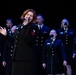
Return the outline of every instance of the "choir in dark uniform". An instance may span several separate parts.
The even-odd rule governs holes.
[[[12,73],[12,60],[13,48],[14,40],[12,38],[12,40],[8,37],[12,37],[13,34],[11,28],[12,28],[14,24],[12,19],[10,18],[9,17],[6,21],[6,25],[7,35],[5,38],[4,47],[3,49],[2,62],[3,67],[5,67],[5,72],[4,70],[5,74],[6,75],[11,75]],[[16,28],[15,27],[15,29],[16,29]]]
[[[42,64],[42,58],[43,46],[45,41],[48,37],[49,36],[50,28],[43,23],[44,21],[44,19],[42,15],[40,14],[38,14],[37,17],[37,23],[36,24],[37,28],[36,35],[34,41],[35,39],[35,46],[34,47],[36,51],[36,65],[37,63],[36,71],[36,75],[43,75],[47,73],[45,71],[47,70],[43,69]]]
[[[12,75],[38,75],[55,74],[62,74],[66,70],[65,74],[66,73],[68,75],[72,75],[75,70],[73,64],[73,62],[75,66],[75,61],[72,60],[75,59],[76,55],[76,42],[75,33],[74,29],[70,28],[70,26],[69,22],[66,18],[62,19],[61,23],[61,27],[59,29],[58,28],[56,33],[56,30],[49,31],[51,30],[49,29],[53,29],[48,26],[44,24],[44,19],[42,15],[40,14],[36,15],[35,11],[31,9],[27,9],[29,10],[24,11],[20,19],[22,20],[22,23],[17,25],[16,31],[12,31],[12,26],[11,19],[8,19],[9,23],[6,28],[0,27],[0,60],[0,66],[1,68],[3,64],[4,67],[6,67],[6,75],[11,75],[12,72]],[[53,33],[51,32],[54,31],[57,36],[53,39],[50,39],[54,37],[54,35],[49,36],[49,33]],[[0,68],[0,72],[2,69]],[[10,27],[9,25],[10,23]],[[13,33],[14,32],[16,33]]]
[[[67,75],[71,75],[72,73],[72,64],[73,60],[72,62],[73,50],[73,39],[75,36],[75,34],[74,29],[70,28],[70,26],[69,22],[65,17],[63,20],[62,18],[61,25],[61,26],[58,30],[58,36],[62,41],[65,47],[66,54],[67,58],[67,61],[68,63],[66,67],[67,71],[66,70],[67,74]]]
[[[65,52],[64,46],[62,42],[63,41],[57,38],[57,34],[55,29],[53,29],[50,31],[49,38],[45,40],[43,51],[43,56],[42,63],[43,61],[42,65],[45,69],[46,66],[47,70],[47,75],[53,75],[57,74],[60,75],[64,73],[64,66],[66,66],[67,62],[67,60]]]

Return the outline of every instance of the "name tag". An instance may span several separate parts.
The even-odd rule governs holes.
[[[63,34],[63,32],[60,32],[60,34]]]
[[[47,43],[47,45],[50,45],[50,43]]]

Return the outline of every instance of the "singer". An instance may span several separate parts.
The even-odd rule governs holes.
[[[75,37],[75,33],[74,29],[70,28],[70,25],[68,19],[64,18],[63,18],[61,22],[60,28],[58,30],[58,39],[59,37],[62,41],[65,47],[66,57],[67,55],[67,61],[68,63],[66,67],[66,71],[67,75],[72,75],[74,67],[73,69],[72,67],[73,63],[74,63],[72,59],[73,53],[74,55],[73,48],[73,38]]]
[[[32,9],[28,9],[24,11],[20,18],[23,22],[21,24],[17,25],[18,27],[16,30],[15,34],[14,35],[15,42],[14,45],[14,49],[12,59],[13,63],[12,61],[12,75],[34,75],[35,71],[34,56],[35,55],[34,52],[35,52],[32,45],[33,45],[33,37],[36,35],[32,35],[32,34],[34,30],[34,34],[36,30],[34,29],[33,28],[33,23],[35,23],[36,19],[36,12]],[[7,35],[6,29],[1,27],[0,32],[2,34],[5,36]]]
[[[43,52],[42,65],[44,69],[47,68],[47,75],[58,75],[56,74],[61,75],[63,72],[64,74],[64,67],[66,64],[67,64],[66,57],[64,49],[64,46],[61,40],[57,38],[57,33],[55,29],[53,29],[50,31],[49,38],[46,40],[45,41],[43,49]],[[51,36],[51,37],[50,38],[50,36]],[[63,65],[64,65],[64,66],[63,66]]]

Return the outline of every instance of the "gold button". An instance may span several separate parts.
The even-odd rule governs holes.
[[[16,41],[17,43],[17,40]]]
[[[12,56],[12,54],[9,55]]]
[[[43,38],[42,36],[41,38]]]
[[[35,45],[38,46],[38,44]]]
[[[68,44],[67,41],[66,44]]]
[[[19,32],[20,31],[16,32],[19,33]]]
[[[16,38],[18,37],[17,35]]]
[[[12,53],[12,50],[11,51]]]
[[[10,47],[13,48],[13,46]]]
[[[16,48],[16,45],[15,46]]]
[[[51,52],[54,53],[54,51]]]
[[[68,37],[65,38],[68,39]]]
[[[35,41],[38,42],[38,40]]]
[[[42,47],[42,44],[41,45]]]
[[[66,41],[68,41],[67,39]]]
[[[43,40],[40,41],[43,42]]]
[[[51,55],[54,56],[54,54]]]
[[[37,37],[38,39],[38,36]]]

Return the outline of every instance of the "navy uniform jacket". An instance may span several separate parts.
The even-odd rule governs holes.
[[[26,61],[33,61],[34,57],[34,53],[33,42],[33,38],[35,35],[35,31],[36,31],[35,27],[31,24],[29,24],[25,26],[22,25],[24,24],[19,24],[17,29],[14,35],[15,40],[14,38],[15,41],[14,46],[13,56],[13,60]]]
[[[49,39],[48,38],[45,42],[43,50],[43,54],[42,63],[44,63],[51,62],[51,57],[52,57],[54,61],[53,62],[53,63],[57,64],[55,63],[62,63],[62,61],[67,60],[66,57],[66,56],[63,43],[62,42],[60,39],[55,39],[55,40],[52,45],[52,41]]]
[[[42,29],[38,29],[37,30],[35,38],[35,47],[38,55],[42,55],[42,53],[44,42],[48,37],[49,36],[50,28],[48,27],[49,26],[43,25]],[[38,26],[36,27],[38,28]]]
[[[72,59],[71,61],[72,58],[73,52],[73,39],[75,35],[74,30],[70,28],[69,28],[67,32],[64,32],[64,30],[60,28],[59,30],[58,28],[58,36],[62,41],[65,47],[66,54],[68,59],[68,63],[71,63]]]
[[[5,40],[4,49],[3,47],[3,52],[2,61],[11,61],[12,63],[12,58],[13,48],[13,44],[14,44],[12,40],[12,42],[6,41]]]
[[[9,32],[7,28],[7,36],[5,37],[5,41],[3,51],[2,61],[11,61],[12,63],[11,59],[12,61],[12,56],[13,48],[14,40],[9,38],[10,36],[11,38],[13,34],[12,33],[10,29]]]
[[[12,69],[11,71],[12,67],[12,58],[13,50],[14,40],[9,38],[10,36],[11,38],[13,34],[12,33],[10,29],[9,32],[7,28],[7,36],[5,38],[4,46],[3,50],[2,61],[6,61],[6,75],[11,75],[12,71],[11,73]]]

